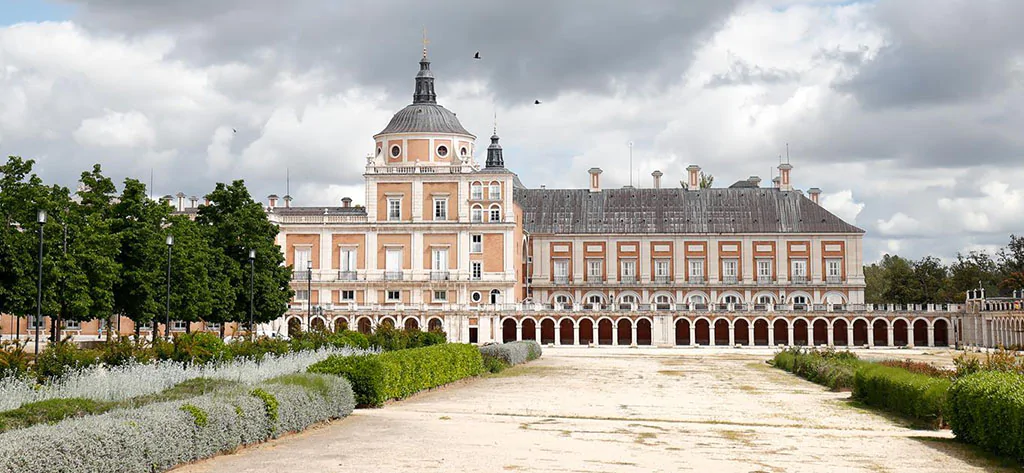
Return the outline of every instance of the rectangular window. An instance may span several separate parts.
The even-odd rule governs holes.
[[[627,277],[636,277],[636,264],[635,260],[629,259],[631,260],[621,260],[621,270],[622,276]]]
[[[437,290],[436,289],[433,293],[433,300],[436,302],[447,302],[447,291]]]
[[[220,323],[207,323],[205,324],[207,332],[208,331],[214,331],[219,332],[220,328]]]
[[[569,274],[569,259],[558,259],[553,261],[553,274],[556,282],[560,281],[567,282]]]
[[[434,198],[434,220],[447,220],[447,211],[448,203],[447,198]]]
[[[599,281],[603,279],[603,260],[599,259],[587,259],[587,274],[588,280],[593,281]]]
[[[792,260],[791,263],[792,277],[794,281],[798,281],[802,282],[806,281],[807,275],[807,264],[806,260]]]
[[[307,271],[308,264],[311,260],[311,247],[296,247],[294,250],[294,255],[293,264],[294,271]]]
[[[489,186],[488,193],[489,200],[500,200],[501,196],[501,187],[499,183],[493,183]]]
[[[387,220],[392,221],[397,221],[402,219],[401,211],[401,198],[388,198],[387,203]]]
[[[738,261],[735,259],[727,259],[723,260],[723,264],[722,268],[723,274],[723,278],[726,280],[730,280],[734,282],[737,278],[738,274]]]
[[[34,329],[38,326],[41,328],[45,328],[45,316],[38,319],[33,315],[32,315],[27,318],[28,322],[28,326],[30,329]]]
[[[826,272],[827,282],[838,282],[842,279],[841,268],[841,259],[827,259],[826,262]]]
[[[176,320],[177,321],[172,321],[172,325],[171,329],[174,331],[185,331],[186,329],[186,324],[188,324],[184,321]]]
[[[483,200],[483,187],[479,184],[473,184],[471,187],[471,200]]]
[[[654,261],[655,277],[667,278],[669,275],[669,260],[665,259],[658,259]]]
[[[152,329],[152,322],[147,322],[139,325],[139,330],[142,331],[151,331]]]
[[[346,302],[350,302],[355,301],[355,290],[341,290],[340,293],[340,301]]]
[[[80,330],[80,322],[78,321],[70,320],[66,320],[64,323],[64,328],[67,330]]]
[[[401,291],[395,290],[387,290],[386,293],[386,302],[401,302]]]
[[[355,249],[343,248],[339,250],[339,271],[353,272],[356,271],[357,260],[356,251]]]
[[[483,208],[476,206],[471,209],[471,223],[479,223],[483,222]]]
[[[448,271],[448,248],[436,248],[432,250],[432,259],[431,257],[432,264],[431,269],[435,271]]]
[[[472,234],[471,237],[471,242],[470,253],[483,253],[482,234]]]
[[[482,276],[482,262],[478,261],[472,261],[471,264],[471,278],[474,280],[480,280]]]
[[[402,271],[402,249],[397,249],[387,248],[385,254],[385,261],[386,271]]]
[[[689,265],[689,273],[690,279],[698,282],[703,280],[704,270],[704,259],[690,259],[688,263]]]
[[[768,259],[757,259],[757,279],[761,281],[770,281],[772,278],[772,260]]]
[[[303,290],[296,290],[295,293],[295,300],[298,301],[308,301],[309,299],[309,293],[307,290],[301,289]]]

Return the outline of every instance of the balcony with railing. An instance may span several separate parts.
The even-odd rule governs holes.
[[[404,279],[404,271],[398,270],[389,270],[384,272],[383,277],[384,281],[400,281]]]
[[[588,275],[586,278],[586,283],[592,285],[597,285],[604,284],[605,280],[603,276],[597,275],[596,276]]]
[[[727,275],[723,276],[722,280],[724,284],[737,284],[738,282],[738,277],[735,275]]]
[[[308,270],[302,270],[298,271],[292,271],[292,281],[309,281],[312,277],[312,272]]]
[[[688,283],[692,285],[701,285],[705,282],[703,274],[697,275],[695,275],[691,274],[688,279]]]
[[[826,283],[829,284],[841,284],[842,282],[842,276],[838,275],[827,275],[826,278]]]
[[[637,283],[637,279],[635,275],[621,275],[619,278],[619,283],[626,285],[634,285]]]
[[[434,282],[451,281],[451,275],[449,271],[445,270],[431,270],[430,273],[430,280]]]
[[[554,275],[552,279],[553,283],[556,284],[564,285],[569,283],[569,276],[567,275]]]
[[[757,285],[762,286],[771,285],[775,283],[771,275],[757,275]]]
[[[342,270],[338,272],[338,281],[357,281],[358,277],[357,271],[351,270]]]
[[[794,274],[790,279],[790,283],[796,285],[804,285],[808,284],[808,280],[805,274]]]
[[[656,274],[654,277],[654,282],[657,284],[670,284],[672,279],[670,275],[666,274]]]

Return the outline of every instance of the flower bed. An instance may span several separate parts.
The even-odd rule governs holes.
[[[1024,376],[1013,373],[989,371],[972,374],[959,379],[949,388],[947,415],[949,424],[958,439],[975,444],[995,453],[1011,456],[1020,462],[1024,462]]]
[[[476,346],[465,344],[445,344],[421,348],[400,350],[365,356],[333,356],[309,367],[308,372],[343,376],[351,382],[359,406],[379,406],[388,400],[404,398],[417,392],[446,384],[467,377],[479,375],[483,370],[482,356]]]
[[[483,358],[484,365],[487,370],[491,372],[499,372],[508,367],[524,363],[539,358],[542,353],[542,349],[539,343],[535,341],[515,341],[502,344],[493,344],[480,347],[480,351]]]
[[[159,403],[142,408],[119,410],[100,415],[67,420],[54,425],[42,425],[0,434],[0,471],[37,472],[61,471],[76,472],[133,472],[146,473],[166,470],[178,465],[305,428],[315,423],[346,416],[353,410],[354,401],[350,384],[340,377],[308,374],[295,374],[269,380],[252,387],[227,389],[187,400]]]
[[[947,391],[951,384],[950,380],[911,372],[904,369],[876,364],[865,364],[856,370],[854,377],[854,386],[853,397],[868,405],[876,407],[917,420],[927,422],[937,427],[942,425],[946,404]]]

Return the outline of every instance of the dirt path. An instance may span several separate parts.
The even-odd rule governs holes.
[[[849,393],[833,393],[764,365],[767,354],[743,351],[600,349],[547,349],[544,358],[499,377],[473,380],[453,387],[423,394],[379,410],[359,410],[347,419],[305,433],[182,468],[177,472],[263,472],[310,471],[343,472],[505,471],[651,472],[656,471],[761,472],[936,472],[1009,471],[952,440],[949,431],[916,430],[848,403]]]

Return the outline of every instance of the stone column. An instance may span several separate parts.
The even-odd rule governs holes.
[[[774,341],[775,337],[774,330],[774,324],[769,321],[768,326],[768,346],[770,347],[774,347]]]
[[[933,347],[935,346],[934,335],[934,328],[931,324],[927,328],[927,346],[929,347]]]
[[[541,331],[540,324],[536,322],[535,327],[535,340],[539,343],[541,343]]]
[[[574,324],[573,329],[574,345],[579,345],[580,343],[580,339],[579,326],[578,322]]]
[[[631,342],[630,346],[636,346],[637,344],[637,326],[636,321],[632,321],[631,328]]]
[[[560,346],[561,344],[561,340],[562,336],[561,331],[561,324],[560,322],[556,322],[555,326],[555,330],[554,345],[556,346]]]
[[[713,322],[709,322],[709,346],[713,347],[716,346],[715,335],[715,327]]]
[[[827,344],[830,346],[834,346],[834,319],[831,325],[826,321],[827,337]]]
[[[733,347],[736,345],[735,338],[735,327],[734,322],[730,322],[729,325],[729,347]]]
[[[787,346],[791,346],[790,347],[795,345],[794,332],[794,324],[795,323],[791,322],[787,324],[787,328],[788,336]]]
[[[689,334],[690,346],[696,346],[697,344],[695,338],[695,323],[692,321],[690,321],[689,326]]]
[[[517,320],[516,327],[516,341],[522,341],[523,339],[522,327],[522,323],[518,321]]]
[[[908,323],[907,330],[907,339],[908,345],[909,347],[913,347],[915,342],[914,339],[914,325],[911,321],[911,323]]]
[[[750,322],[748,324],[748,346],[755,346],[756,344],[754,337],[754,323]]]
[[[851,347],[854,346],[853,336],[854,332],[853,328],[853,324],[852,322],[847,324],[847,347]]]
[[[887,327],[887,346],[891,347],[894,346],[894,324],[890,322]]]
[[[874,347],[874,328],[873,323],[869,323],[867,326],[867,338],[868,346],[870,347]]]
[[[599,337],[598,339],[599,331],[599,323],[595,323],[593,324],[592,333],[592,343],[596,345],[599,345]]]

